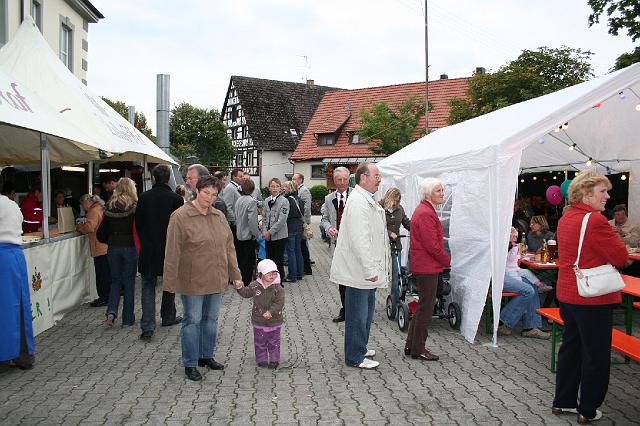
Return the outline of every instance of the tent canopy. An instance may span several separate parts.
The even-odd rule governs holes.
[[[437,176],[445,183],[446,201],[441,211],[449,234],[448,242],[452,257],[451,275],[454,299],[463,306],[461,332],[470,342],[474,341],[490,281],[492,284],[494,311],[498,314],[518,173],[550,170],[583,170],[589,157],[593,159],[593,167],[601,173],[629,171],[640,172],[640,148],[637,140],[640,133],[640,112],[636,108],[640,101],[640,63],[623,70],[537,98],[501,109],[459,124],[440,129],[422,138],[378,163],[383,176],[382,190],[395,185],[403,194],[403,203],[408,213],[412,213],[419,201],[419,184],[427,176]],[[638,192],[630,189],[630,215],[639,214]],[[567,122],[566,129],[554,130]],[[568,149],[575,143],[575,150]]]
[[[117,161],[137,160],[142,161],[143,155],[147,155],[150,162],[175,164],[172,158],[163,151],[91,91],[67,69],[51,49],[38,30],[32,19],[27,18],[21,25],[12,40],[0,49],[0,70],[14,77],[23,87],[27,87],[38,97],[59,113],[60,120],[69,123],[86,136],[77,136],[74,141],[96,147],[103,151],[115,154],[110,160]]]

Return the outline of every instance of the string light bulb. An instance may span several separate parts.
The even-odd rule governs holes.
[[[561,126],[563,130],[565,130],[569,127],[569,123],[567,122],[566,122]]]
[[[524,183],[525,181],[524,177],[523,179],[522,177],[520,180],[521,183]]]
[[[586,166],[590,168],[592,166],[593,160],[590,156],[586,163]]]
[[[640,103],[635,106],[635,110],[640,112]]]
[[[577,171],[574,173],[574,177],[580,176],[578,175],[581,174]]]
[[[576,147],[576,144],[574,143],[570,145],[568,149],[571,151],[574,151]]]
[[[555,133],[559,133],[561,130],[561,128],[559,127],[555,128],[554,131]]]
[[[620,91],[618,95],[620,99],[625,99],[625,96],[624,91]]]
[[[533,178],[532,178],[534,181],[537,180],[537,176],[533,176]]]
[[[627,179],[626,175],[624,174],[621,175],[621,180],[624,181]]]

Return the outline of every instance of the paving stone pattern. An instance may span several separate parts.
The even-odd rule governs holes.
[[[227,366],[223,372],[200,369],[205,377],[200,383],[187,380],[181,367],[180,327],[158,327],[151,343],[139,341],[140,302],[137,292],[136,327],[106,329],[103,323],[104,308],[77,307],[56,325],[36,338],[36,365],[30,372],[13,369],[0,375],[0,425],[146,424],[157,425],[208,424],[313,424],[342,425],[465,424],[499,425],[575,424],[575,415],[555,416],[550,413],[555,377],[549,370],[550,342],[512,336],[501,339],[498,349],[482,345],[490,340],[481,327],[476,343],[471,346],[443,320],[433,320],[427,347],[441,357],[439,362],[426,363],[403,356],[405,334],[385,316],[384,305],[388,290],[379,291],[369,347],[376,350],[379,370],[365,371],[345,366],[343,356],[343,324],[335,324],[330,320],[338,312],[339,300],[338,289],[327,281],[332,252],[317,238],[310,249],[316,263],[313,275],[287,287],[281,366],[275,371],[255,365],[250,317],[251,302],[240,298],[231,287],[223,299],[220,314],[215,359]],[[640,417],[640,364],[614,356],[608,395],[602,408],[605,417],[597,424],[637,424]],[[616,324],[622,324],[621,313],[616,313]]]

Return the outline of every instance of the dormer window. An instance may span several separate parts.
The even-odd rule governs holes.
[[[320,146],[331,145],[335,145],[336,141],[336,138],[334,133],[329,133],[325,134],[320,134],[318,137],[318,145]]]
[[[350,132],[349,135],[349,143],[354,144],[362,144],[366,143],[366,141],[360,137],[357,133],[353,132]]]

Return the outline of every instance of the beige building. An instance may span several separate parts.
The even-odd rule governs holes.
[[[9,41],[15,33],[25,17],[31,16],[54,52],[58,55],[60,59],[73,73],[76,77],[86,84],[87,78],[88,62],[87,58],[89,46],[88,41],[89,24],[96,23],[105,16],[87,0],[0,0],[0,47]]]

